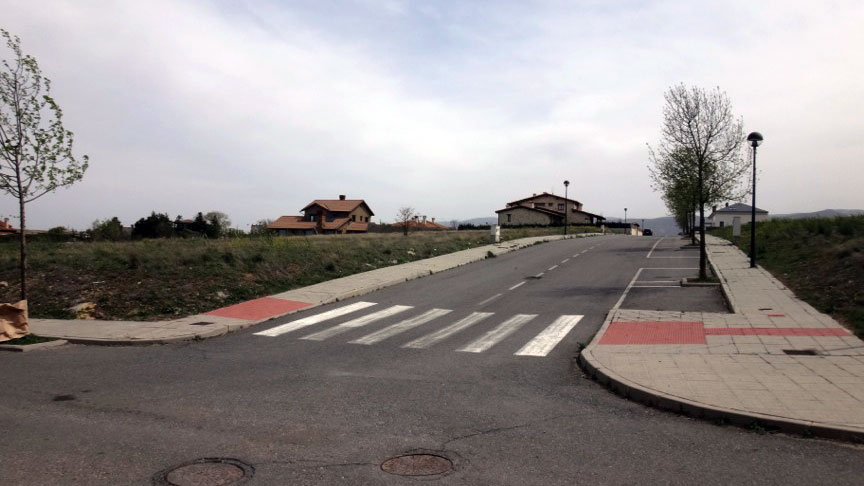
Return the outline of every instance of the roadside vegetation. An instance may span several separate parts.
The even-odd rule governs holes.
[[[29,313],[33,318],[74,318],[76,314],[70,308],[80,304],[90,318],[121,320],[154,320],[171,319],[211,310],[243,301],[361,272],[436,256],[488,244],[489,231],[447,231],[443,232],[413,232],[406,236],[398,233],[382,234],[328,235],[301,237],[275,237],[263,236],[213,239],[195,238],[171,238],[122,241],[57,242],[48,238],[34,239],[30,245],[31,273],[27,276],[30,289]],[[18,249],[15,241],[10,239],[0,242],[0,296],[6,302],[16,301],[18,296]],[[563,228],[502,229],[502,240],[562,233]],[[570,233],[597,231],[592,227],[570,227]]]
[[[768,270],[808,303],[844,323],[860,337],[864,337],[864,216],[817,219],[775,220],[758,223],[756,232],[757,262]],[[718,229],[713,234],[734,242],[743,251],[749,254],[750,246],[749,225],[742,226],[742,236],[733,238],[731,228]]]

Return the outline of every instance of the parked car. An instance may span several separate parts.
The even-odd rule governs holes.
[[[650,229],[644,229],[643,231],[643,235],[646,236],[652,236],[653,234],[652,230]]]

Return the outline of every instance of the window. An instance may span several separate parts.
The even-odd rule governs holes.
[[[564,208],[564,204],[563,203],[559,203],[558,205],[558,209],[561,210],[565,209]]]
[[[356,221],[356,215],[351,215],[351,221],[354,222]]]
[[[507,214],[507,222],[510,223],[512,218],[512,215],[511,214]]]

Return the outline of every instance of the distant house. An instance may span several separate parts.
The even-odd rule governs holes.
[[[18,234],[18,231],[9,224],[8,218],[7,218],[0,222],[0,236],[7,235]]]
[[[706,227],[716,227],[720,228],[733,225],[734,218],[740,218],[740,224],[746,224],[750,222],[752,206],[741,203],[729,205],[727,202],[725,206],[719,209],[715,205],[712,209],[712,214],[706,218]],[[756,222],[765,221],[769,219],[769,215],[768,211],[762,209],[756,208]]]
[[[435,222],[435,217],[427,220],[427,216],[415,216],[412,220],[407,222],[408,228],[413,231],[417,230],[422,231],[438,231],[451,229],[448,227]],[[400,221],[389,225],[392,227],[401,229],[405,226],[405,222]]]
[[[507,203],[507,207],[496,211],[499,225],[506,226],[535,225],[539,226],[552,225],[563,225],[566,217],[568,224],[596,225],[605,221],[604,217],[584,210],[581,202],[545,192],[541,194],[535,194],[529,197]]]
[[[281,216],[266,227],[271,233],[282,236],[294,235],[362,233],[367,232],[370,219],[374,214],[364,200],[347,200],[345,195],[340,195],[338,200],[314,200],[301,210],[303,216]]]

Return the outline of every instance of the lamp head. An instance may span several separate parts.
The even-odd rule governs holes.
[[[569,186],[569,182],[570,181],[566,180],[564,182],[565,187]]]
[[[756,147],[760,145],[763,140],[763,136],[758,132],[751,132],[747,137],[747,141],[750,142],[751,146],[755,148]]]

